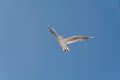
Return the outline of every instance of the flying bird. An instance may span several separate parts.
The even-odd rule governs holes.
[[[85,36],[73,36],[68,38],[64,38],[63,36],[58,35],[56,31],[49,25],[48,26],[50,31],[58,41],[64,52],[66,52],[70,51],[70,50],[67,45],[68,44],[75,43],[73,42],[83,41],[90,38],[94,38],[95,37]]]

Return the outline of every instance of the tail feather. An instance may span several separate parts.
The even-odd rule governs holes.
[[[70,51],[69,48],[62,49],[64,50],[62,51],[66,52]]]

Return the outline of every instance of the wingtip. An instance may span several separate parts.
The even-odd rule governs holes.
[[[48,25],[49,30],[50,29],[54,29],[50,26],[52,25]]]
[[[50,27],[50,25],[46,25],[49,27]]]
[[[46,25],[49,27],[50,29],[50,25]]]
[[[96,38],[94,37],[88,37],[91,38]]]
[[[52,28],[49,24],[48,27],[49,29],[53,29]]]

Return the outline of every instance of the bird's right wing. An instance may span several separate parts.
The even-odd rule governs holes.
[[[90,38],[94,38],[93,37],[85,36],[73,36],[69,38],[66,38],[64,39],[66,44],[70,44],[78,41],[82,41]]]
[[[59,39],[59,37],[55,30],[51,27],[48,25],[50,32],[53,34],[56,39]]]

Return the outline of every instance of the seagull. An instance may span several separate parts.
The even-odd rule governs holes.
[[[67,45],[68,44],[75,43],[73,42],[83,41],[90,38],[94,38],[95,37],[85,36],[76,36],[78,35],[67,38],[63,38],[65,37],[58,35],[56,31],[49,25],[48,26],[51,33],[51,34],[55,35],[54,36],[57,40],[62,48],[64,52],[66,52],[70,51],[70,50]]]

